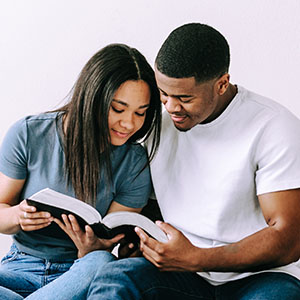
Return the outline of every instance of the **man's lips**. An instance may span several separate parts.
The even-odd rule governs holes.
[[[170,115],[172,120],[177,123],[183,123],[187,117],[187,115],[176,115],[172,114]]]

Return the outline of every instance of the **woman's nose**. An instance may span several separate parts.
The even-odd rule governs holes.
[[[125,116],[125,113],[122,117],[122,119],[120,121],[120,125],[128,130],[130,130],[134,128],[134,119],[132,115],[133,114],[126,114]]]

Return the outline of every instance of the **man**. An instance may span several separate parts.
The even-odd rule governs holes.
[[[169,242],[161,243],[151,238],[140,229],[135,229],[140,238],[140,249],[144,257],[124,259],[107,263],[94,278],[87,294],[88,299],[260,299],[268,300],[279,299],[297,300],[300,296],[300,121],[283,107],[273,101],[253,93],[240,86],[231,84],[229,80],[229,48],[226,40],[219,32],[207,25],[193,23],[184,25],[174,30],[162,45],[155,62],[156,79],[166,111],[163,117],[160,147],[151,165],[152,176],[155,193],[165,222],[157,223],[168,234]]]

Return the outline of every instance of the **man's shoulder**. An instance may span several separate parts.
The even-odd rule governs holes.
[[[241,98],[245,105],[253,106],[251,107],[266,114],[269,114],[274,116],[276,115],[287,114],[291,114],[291,112],[282,104],[270,98],[257,93],[246,89],[240,86],[239,85],[239,90],[241,94]]]

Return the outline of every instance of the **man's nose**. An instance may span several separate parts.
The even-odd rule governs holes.
[[[163,100],[163,103],[166,109],[169,113],[177,112],[181,111],[182,106],[181,105],[179,100],[175,97],[168,96],[168,98],[167,96],[164,102]]]

